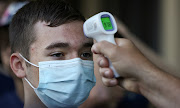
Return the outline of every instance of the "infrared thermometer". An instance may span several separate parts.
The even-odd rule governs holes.
[[[99,13],[93,16],[87,20],[85,22],[83,26],[83,30],[86,37],[95,39],[98,43],[99,42],[104,40],[110,42],[114,44],[116,44],[116,43],[114,39],[114,35],[117,31],[117,25],[113,16],[108,12],[103,12]],[[116,78],[119,77],[121,76],[117,73],[110,60],[108,58],[109,62],[109,65],[113,72],[114,72],[114,75]]]

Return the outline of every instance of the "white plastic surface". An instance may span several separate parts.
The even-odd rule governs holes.
[[[117,31],[117,25],[113,16],[108,12],[102,12],[93,16],[87,20],[86,21],[83,26],[83,30],[86,37],[95,39],[98,43],[99,42],[104,40],[110,42],[114,44],[116,44],[114,39],[114,35]],[[102,15],[106,15],[110,16],[111,22],[113,26],[114,29],[112,31],[108,31],[104,30],[104,29],[103,25],[101,21],[101,17]],[[114,73],[114,75],[116,78],[121,76],[117,73],[110,60],[108,58],[110,67]]]

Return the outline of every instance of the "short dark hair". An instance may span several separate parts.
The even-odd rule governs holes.
[[[10,41],[11,49],[12,53],[19,51],[25,58],[29,59],[29,48],[32,43],[36,40],[36,37],[34,31],[34,25],[39,21],[44,21],[47,23],[49,27],[56,27],[61,25],[67,23],[78,20],[81,21],[85,21],[84,15],[83,17],[80,12],[71,6],[67,1],[63,0],[40,0],[36,1],[32,1],[27,4],[18,11],[13,18],[9,29]]]

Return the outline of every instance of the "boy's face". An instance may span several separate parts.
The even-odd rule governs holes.
[[[84,60],[92,60],[92,58],[91,47],[93,43],[92,39],[89,39],[84,36],[83,29],[83,22],[81,21],[75,21],[73,22],[61,25],[57,27],[48,27],[46,22],[39,22],[35,25],[35,29],[36,41],[31,45],[29,50],[30,54],[30,59],[28,60],[34,64],[38,65],[38,62],[43,61],[62,60],[66,60],[76,58],[78,57]],[[39,69],[33,66],[29,66],[27,69],[26,74],[27,79],[31,82],[34,87],[37,87],[39,82]]]

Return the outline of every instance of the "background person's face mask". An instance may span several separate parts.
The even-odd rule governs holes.
[[[88,98],[90,91],[94,86],[96,81],[94,74],[94,66],[93,61],[83,60],[79,58],[75,58],[70,60],[65,60],[47,61],[39,62],[39,66],[33,64],[26,59],[20,54],[21,57],[27,62],[32,65],[36,67],[39,67],[39,84],[37,88],[34,88],[30,82],[25,78],[25,79],[34,90],[37,95],[40,99],[47,107],[52,108],[62,107],[63,108],[72,108],[77,107],[81,104]]]

